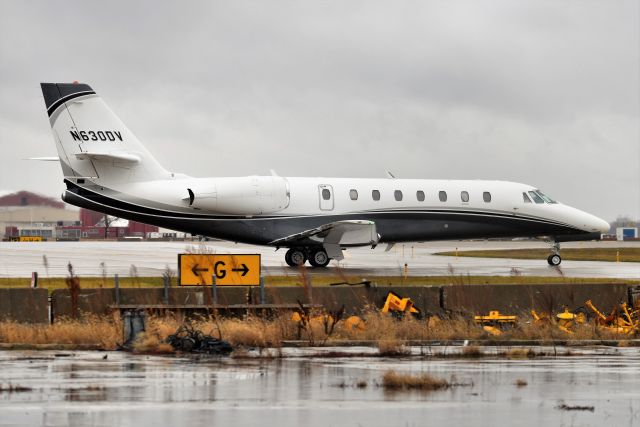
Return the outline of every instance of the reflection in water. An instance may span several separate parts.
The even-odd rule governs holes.
[[[82,352],[68,358],[21,359],[18,352],[0,352],[1,382],[30,387],[32,391],[21,393],[0,393],[0,425],[120,425],[137,427],[175,425],[272,425],[280,427],[290,425],[326,426],[335,425],[395,425],[401,421],[408,425],[501,425],[507,417],[512,425],[629,425],[640,424],[636,377],[640,369],[640,349],[620,349],[615,359],[592,352],[580,355],[516,360],[493,357],[474,359],[437,358],[418,356],[399,359],[301,357],[268,359],[166,358],[114,353],[105,361],[100,353]],[[459,385],[445,390],[428,392],[387,392],[379,385],[384,372],[390,369],[417,374],[426,373]],[[594,412],[562,411],[557,408],[563,403],[570,405],[593,405]],[[526,386],[516,386],[517,379],[526,382]]]

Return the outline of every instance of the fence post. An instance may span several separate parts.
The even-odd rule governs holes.
[[[218,303],[217,292],[216,277],[215,272],[212,276],[212,295],[213,303],[214,307]]]
[[[164,304],[167,305],[169,304],[169,294],[170,278],[166,275],[164,275],[163,278],[164,292],[163,296]]]
[[[114,276],[115,296],[115,302],[118,307],[120,304],[120,294],[119,277],[117,273]]]
[[[264,278],[262,275],[260,278],[260,304],[263,305],[266,303],[265,288]]]

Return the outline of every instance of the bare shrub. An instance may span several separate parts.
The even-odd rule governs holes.
[[[67,267],[69,274],[69,276],[65,278],[65,283],[68,289],[70,294],[72,314],[73,318],[78,318],[79,314],[78,309],[78,300],[80,289],[80,281],[78,276],[74,272],[73,265],[69,262]]]
[[[143,353],[164,354],[173,353],[174,351],[173,347],[162,339],[159,334],[153,331],[147,331],[139,333],[133,344],[133,350],[137,353]]]
[[[402,356],[410,354],[410,349],[397,340],[389,339],[384,339],[377,341],[377,345],[379,352],[380,356]]]
[[[533,349],[529,348],[512,348],[503,354],[508,358],[511,359],[518,359],[531,358],[535,357],[535,353]]]
[[[528,385],[528,382],[526,380],[522,379],[517,379],[514,384],[515,385],[518,387],[524,387]]]
[[[484,352],[477,346],[464,346],[462,350],[462,356],[465,357],[472,358],[476,358],[484,356]]]
[[[414,389],[431,391],[429,390],[438,390],[450,387],[450,383],[443,379],[439,379],[427,374],[414,375],[408,374],[402,374],[392,370],[385,372],[382,379],[382,385],[385,389],[396,390],[409,390]]]

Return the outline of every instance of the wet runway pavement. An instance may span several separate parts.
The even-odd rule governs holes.
[[[160,276],[167,266],[175,271],[177,264],[177,254],[192,251],[219,253],[258,253],[262,255],[263,273],[267,275],[299,274],[297,269],[284,265],[284,249],[276,252],[273,248],[220,242],[209,242],[205,244],[186,242],[93,242],[0,242],[0,277],[29,277],[32,271],[38,271],[41,276],[65,276],[67,263],[72,262],[77,273],[83,276],[98,276],[102,274],[102,262],[108,275],[118,274],[129,276],[134,265],[139,276]],[[546,259],[524,260],[433,256],[433,253],[454,250],[544,248],[549,247],[543,242],[530,241],[514,242],[467,242],[454,241],[398,245],[386,253],[384,244],[373,250],[366,248],[353,248],[345,251],[345,259],[337,266],[333,261],[327,269],[307,269],[311,274],[338,275],[340,269],[344,269],[349,274],[368,276],[401,275],[405,262],[410,275],[510,275],[515,271],[526,276],[553,276],[619,278],[640,278],[640,263],[628,263],[573,261],[563,261],[559,269],[547,266]],[[562,248],[579,247],[601,247],[640,246],[640,242],[578,242],[563,244]],[[50,268],[45,268],[44,257]]]
[[[499,358],[463,359],[431,359],[416,357],[399,359],[354,357],[343,359],[315,357],[295,357],[280,359],[188,359],[130,355],[123,353],[78,352],[74,353],[0,351],[1,386],[17,385],[31,389],[23,392],[0,392],[0,426],[166,426],[329,426],[459,426],[463,425],[484,426],[627,426],[640,425],[640,348],[611,348],[593,352],[583,349],[571,350],[578,355],[518,360]],[[388,392],[378,385],[384,372],[389,369],[414,373],[426,373],[460,384],[449,389],[429,392],[410,391]],[[594,408],[585,410],[563,410],[561,405]],[[516,386],[516,380],[525,380],[526,386]],[[366,382],[366,387],[357,387],[356,382]]]

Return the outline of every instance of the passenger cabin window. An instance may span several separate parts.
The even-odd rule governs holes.
[[[403,197],[403,195],[401,191],[399,190],[395,190],[394,193],[394,197],[396,201],[402,201]]]
[[[523,201],[526,203],[531,203],[531,199],[529,197],[526,192],[524,192],[522,193],[523,197]]]
[[[330,200],[331,196],[331,193],[329,189],[325,188],[323,189],[322,190],[322,198],[325,200]]]
[[[483,198],[484,202],[488,203],[491,202],[492,199],[491,194],[490,192],[483,192]]]
[[[351,189],[349,193],[351,201],[352,200],[357,200],[358,198],[358,194],[357,190],[353,189]]]
[[[447,193],[444,191],[439,191],[439,200],[442,202],[446,202],[447,200]]]
[[[417,190],[416,196],[418,201],[423,202],[425,199],[425,194],[424,192],[419,190],[418,192]]]
[[[462,202],[469,202],[469,195],[467,191],[462,191],[461,194],[461,198]]]
[[[380,191],[378,190],[372,190],[372,199],[375,201],[379,201],[380,199]]]
[[[539,204],[543,204],[544,202],[544,200],[534,191],[528,191],[529,194],[535,203]]]

